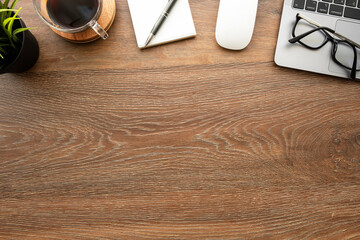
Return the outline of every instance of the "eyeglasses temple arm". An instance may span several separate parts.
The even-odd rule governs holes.
[[[312,24],[318,27],[322,27],[323,26],[313,20],[299,13],[298,12],[298,17],[302,18],[303,19],[311,24]]]
[[[357,43],[338,33],[334,32],[333,34],[343,40],[345,40],[354,45],[358,48],[360,49],[360,44]]]

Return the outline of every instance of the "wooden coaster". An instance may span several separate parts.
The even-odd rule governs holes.
[[[112,24],[115,18],[116,12],[116,4],[115,0],[103,0],[103,2],[102,11],[98,20],[98,24],[106,31],[108,31]],[[77,43],[88,43],[96,40],[100,38],[100,36],[91,28],[88,29],[82,32],[76,33],[67,33],[56,30],[52,28],[53,31],[65,39],[72,42]]]

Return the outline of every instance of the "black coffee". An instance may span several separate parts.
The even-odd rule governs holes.
[[[57,24],[63,27],[68,28],[76,28],[81,27],[88,23],[95,15],[97,11],[99,3],[98,0],[47,0],[47,9],[49,17]]]

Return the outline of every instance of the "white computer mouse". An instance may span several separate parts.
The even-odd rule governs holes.
[[[220,0],[217,20],[216,29],[216,40],[219,45],[227,49],[236,50],[240,50],[245,48],[250,42],[252,37],[255,24],[258,2],[258,0]]]

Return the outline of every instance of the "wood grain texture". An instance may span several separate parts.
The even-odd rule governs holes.
[[[197,32],[196,38],[143,50],[137,48],[126,0],[117,0],[117,18],[109,31],[110,39],[82,45],[66,42],[54,33],[37,17],[30,1],[19,0],[19,5],[23,5],[22,16],[28,26],[40,26],[33,32],[39,41],[41,54],[37,65],[27,73],[0,76],[0,239],[360,239],[360,84],[342,79],[277,67],[273,60],[282,5],[282,1],[259,0],[259,9],[253,41],[246,50],[239,52],[226,51],[217,46],[214,35],[218,5],[218,0],[189,0]]]

